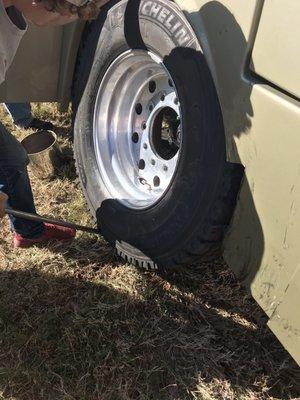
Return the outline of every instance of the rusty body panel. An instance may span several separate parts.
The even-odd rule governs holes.
[[[299,41],[299,28],[294,20],[299,13],[299,0],[289,0],[285,2],[278,0],[226,0],[218,1],[196,0],[175,0],[185,14],[197,35],[213,76],[222,108],[225,128],[228,160],[245,166],[245,175],[232,224],[224,243],[224,257],[240,279],[246,283],[254,297],[269,317],[269,325],[298,363],[300,362],[300,248],[298,244],[300,233],[300,138],[299,77],[300,53],[296,51]],[[73,31],[68,35],[61,30],[48,32],[44,39],[49,45],[42,44],[51,51],[42,62],[43,67],[41,72],[36,63],[31,63],[30,77],[28,84],[23,83],[28,66],[21,74],[21,67],[27,59],[25,48],[38,40],[34,30],[28,36],[10,73],[10,81],[2,87],[1,96],[2,102],[9,91],[8,100],[57,101],[68,100],[81,27],[72,26]],[[70,39],[74,41],[67,48],[67,55],[63,42]],[[270,21],[271,16],[279,22]],[[18,81],[18,96],[15,88]],[[148,2],[150,6],[154,4],[153,0]]]

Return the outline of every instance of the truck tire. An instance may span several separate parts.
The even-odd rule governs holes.
[[[85,37],[85,46],[79,57],[77,72],[77,82],[88,73],[89,77],[83,93],[77,93],[78,110],[76,114],[74,132],[74,149],[77,168],[84,195],[90,210],[107,240],[115,246],[119,255],[129,262],[147,269],[154,269],[191,263],[218,255],[224,234],[232,216],[243,172],[243,167],[226,163],[225,137],[221,111],[214,83],[197,38],[183,14],[175,4],[167,0],[139,1],[124,0],[113,4],[107,11],[99,29],[99,20],[89,26],[89,33]],[[92,48],[97,34],[97,47]],[[76,84],[74,92],[76,104]]]

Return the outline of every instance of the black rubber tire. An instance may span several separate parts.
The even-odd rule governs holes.
[[[74,141],[76,164],[83,191],[89,207],[103,233],[104,237],[116,247],[118,252],[125,260],[147,269],[180,265],[219,255],[220,246],[234,209],[243,171],[241,166],[226,163],[225,138],[221,110],[213,81],[208,67],[195,34],[182,13],[175,4],[165,0],[155,0],[151,2],[130,0],[118,2],[107,9],[104,20],[103,15],[89,26],[89,34],[85,35],[85,45],[80,57],[77,75],[80,79],[88,74],[89,78],[83,93],[78,89],[76,101],[76,83],[74,86],[75,102],[78,107],[75,122],[75,137]],[[108,197],[97,168],[93,144],[93,116],[95,99],[100,82],[109,64],[124,51],[132,48],[150,50],[164,59],[164,63],[176,85],[182,109],[183,136],[182,151],[174,179],[167,192],[159,202],[150,208],[140,211],[129,209],[115,200]],[[170,18],[167,26],[159,21],[159,13],[154,17],[149,14],[149,4],[158,6]],[[97,48],[92,49],[97,35]],[[95,61],[90,69],[91,59]]]

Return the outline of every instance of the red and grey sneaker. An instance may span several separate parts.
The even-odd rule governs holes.
[[[72,241],[76,235],[76,230],[73,229],[45,223],[45,231],[41,235],[36,238],[30,239],[22,237],[19,233],[14,233],[13,244],[14,242],[14,247],[19,248],[28,248],[40,244],[45,244],[52,241],[64,242],[64,243]]]

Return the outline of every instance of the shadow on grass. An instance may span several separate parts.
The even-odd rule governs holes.
[[[201,399],[205,390],[215,399],[236,399],[252,390],[254,399],[275,395],[282,399],[299,396],[299,370],[264,324],[265,320],[255,304],[247,296],[224,265],[217,263],[170,273],[167,277],[140,273],[132,268],[106,266],[106,260],[91,272],[91,262],[84,263],[78,252],[78,259],[82,266],[80,275],[71,275],[67,268],[58,277],[33,269],[25,271],[9,270],[0,272],[0,388],[3,398],[28,399],[148,399]]]
[[[116,254],[115,249],[108,244],[101,236],[89,234],[84,234],[79,236],[77,232],[77,237],[70,246],[67,247],[55,244],[51,245],[51,250],[55,253],[62,255],[67,263],[75,263],[79,265],[79,270],[81,270],[92,265],[98,270],[106,265],[115,266],[120,265],[120,260]]]
[[[77,179],[74,157],[73,156],[72,139],[73,141],[73,131],[72,127],[59,125],[57,123],[52,128],[53,132],[57,135],[61,150],[61,154],[58,165],[56,165],[56,174],[54,178],[60,179],[62,180],[67,179],[73,181]],[[50,119],[51,115],[50,113],[49,118],[45,117],[45,119]]]
[[[57,126],[53,126],[53,130],[59,138],[64,139],[71,139],[73,135],[72,134],[72,128],[70,127]]]

